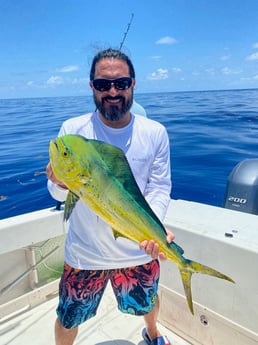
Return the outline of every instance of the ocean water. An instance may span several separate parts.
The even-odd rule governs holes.
[[[258,89],[247,90],[213,91],[168,93],[135,94],[135,100],[145,107],[149,117],[162,123],[167,129],[170,138],[173,188],[171,198],[189,200],[222,207],[223,203],[228,175],[237,164],[244,159],[253,158],[258,158]],[[48,151],[49,141],[55,138],[63,121],[69,118],[94,110],[94,105],[91,96],[72,97],[17,99],[0,100],[0,120],[1,128],[0,151],[0,219],[54,206],[56,202],[49,196],[46,186],[45,166],[48,162]]]

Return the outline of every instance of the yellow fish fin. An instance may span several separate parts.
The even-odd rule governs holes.
[[[68,221],[74,208],[76,204],[79,199],[79,197],[75,194],[73,192],[69,191],[69,192],[66,199],[64,210],[64,221]]]
[[[180,270],[180,272],[186,297],[189,308],[192,314],[194,314],[193,308],[192,297],[191,286],[191,282],[192,272],[185,269]]]
[[[216,277],[222,279],[224,279],[233,283],[235,283],[235,281],[228,276],[224,274],[223,274],[216,270],[207,266],[201,264],[197,262],[193,261],[190,260],[192,269],[193,269],[195,273],[207,274],[208,275]]]
[[[224,279],[233,283],[235,283],[234,280],[227,276],[221,273],[216,270],[209,267],[201,264],[197,262],[191,260],[185,259],[185,263],[182,269],[179,265],[179,268],[180,272],[186,297],[189,308],[192,314],[194,314],[193,309],[192,295],[191,288],[191,278],[193,273],[198,273],[210,275],[219,278]]]
[[[113,228],[112,229],[114,236],[114,238],[117,239],[119,237],[123,237],[129,239],[129,238],[120,232],[118,232],[120,231]]]

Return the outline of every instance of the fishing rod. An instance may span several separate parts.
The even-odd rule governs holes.
[[[132,13],[131,16],[131,18],[128,24],[127,28],[125,32],[122,40],[120,44],[119,50],[120,52],[122,48],[124,43],[129,31],[134,17],[134,13]]]

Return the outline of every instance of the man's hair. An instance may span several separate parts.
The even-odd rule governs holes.
[[[129,68],[129,74],[131,78],[135,78],[135,71],[132,63],[129,57],[125,54],[120,51],[115,49],[109,48],[110,49],[103,50],[96,54],[94,58],[93,59],[90,72],[90,79],[91,81],[94,80],[95,76],[95,71],[96,63],[98,63],[101,59],[108,58],[112,58],[121,60],[127,63],[127,64]]]

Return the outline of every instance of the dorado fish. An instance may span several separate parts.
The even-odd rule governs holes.
[[[136,182],[126,157],[121,149],[114,146],[97,140],[87,139],[81,136],[72,134],[59,137],[54,141],[50,142],[50,160],[55,177],[65,183],[69,190],[65,205],[64,219],[68,220],[76,203],[80,199],[92,210],[103,219],[112,227],[115,238],[121,236],[139,243],[144,240],[154,239],[159,245],[160,251],[164,252],[169,260],[177,264],[180,272],[189,309],[193,313],[193,308],[191,288],[191,278],[193,273],[199,273],[206,274],[234,282],[231,278],[209,267],[183,257],[184,252],[182,248],[174,242],[167,244],[166,239],[166,230],[143,196]]]

